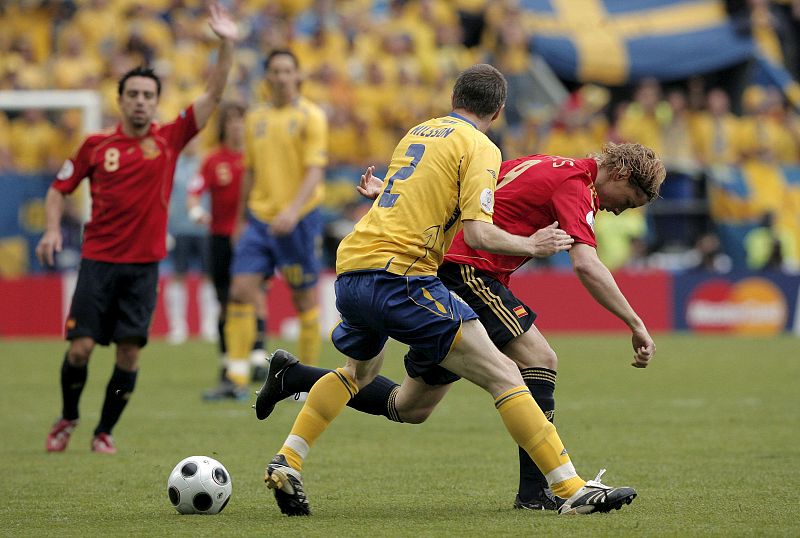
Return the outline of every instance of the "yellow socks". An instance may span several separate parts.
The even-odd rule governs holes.
[[[520,386],[507,391],[495,399],[495,405],[507,429],[517,444],[527,452],[545,476],[553,493],[561,498],[568,498],[580,489],[585,483],[577,474],[557,433],[555,428],[546,418],[525,386]]]
[[[325,375],[316,382],[309,393],[307,399],[296,420],[289,436],[278,453],[285,456],[289,465],[298,471],[302,469],[302,464],[310,448],[316,440],[325,430],[358,391],[357,385],[342,367]]]
[[[298,317],[300,322],[299,343],[299,355],[302,362],[309,365],[318,365],[319,357],[321,347],[319,314],[320,312],[319,306],[311,309],[298,313]]]
[[[228,303],[227,308],[226,321],[224,330],[228,353],[227,376],[230,380],[238,385],[246,385],[249,381],[249,357],[256,335],[256,324],[254,307],[250,304]]]

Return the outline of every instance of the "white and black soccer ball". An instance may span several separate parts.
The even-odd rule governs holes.
[[[167,484],[169,500],[178,512],[182,514],[205,514],[210,515],[219,513],[225,508],[231,496],[232,490],[232,480],[228,471],[218,460],[205,456],[190,456],[179,462],[170,473]]]

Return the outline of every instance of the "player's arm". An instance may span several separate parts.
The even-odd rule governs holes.
[[[198,224],[208,225],[211,221],[211,217],[202,205],[201,195],[195,194],[190,194],[187,195],[187,202],[186,200],[188,214],[189,218],[194,222]]]
[[[65,203],[65,194],[51,186],[47,192],[45,200],[45,232],[36,247],[36,254],[37,258],[42,265],[54,266],[54,253],[62,251],[62,244],[63,240],[61,230],[61,220],[63,215]]]
[[[570,255],[573,269],[583,285],[598,303],[627,324],[632,333],[632,343],[635,354],[632,366],[639,368],[645,368],[655,353],[655,345],[643,322],[630,305],[618,286],[613,276],[599,258],[595,248],[583,243],[575,243],[570,250]]]
[[[511,234],[490,223],[477,220],[463,220],[464,239],[467,245],[474,249],[500,254],[519,256],[543,258],[571,248],[573,240],[565,231],[558,228],[558,222],[553,223],[530,236],[519,236]]]
[[[210,16],[209,25],[213,31],[221,40],[218,50],[217,61],[208,79],[205,91],[193,104],[193,109],[196,125],[198,130],[203,128],[214,110],[221,100],[227,82],[227,78],[233,62],[234,43],[238,38],[238,31],[236,22],[232,19],[225,8],[216,3],[212,3],[209,7]]]
[[[277,215],[271,224],[272,231],[277,235],[284,235],[290,233],[295,227],[299,219],[300,211],[311,197],[317,186],[324,180],[324,168],[321,166],[310,166],[307,169],[302,182],[292,202]]]
[[[328,144],[328,127],[327,120],[323,112],[317,109],[311,109],[306,127],[306,134],[304,142],[303,159],[305,166],[305,174],[293,199],[271,222],[271,230],[277,235],[284,235],[290,233],[296,226],[302,209],[312,197],[319,184],[324,180],[325,168],[328,158],[327,152]]]
[[[202,165],[199,172],[191,180],[187,188],[186,209],[190,220],[198,224],[208,225],[211,221],[211,217],[202,205],[202,195],[207,189],[207,175],[208,161],[206,160]]]
[[[501,254],[537,257],[547,257],[560,251],[569,249],[574,240],[562,230],[558,229],[557,221],[549,226],[539,230],[531,236],[527,237],[514,235],[504,231],[493,224],[477,220],[464,220],[463,225],[465,242],[472,248]],[[382,190],[383,182],[378,176],[373,175],[374,167],[370,165],[362,175],[357,189],[359,193],[368,198],[375,200]]]

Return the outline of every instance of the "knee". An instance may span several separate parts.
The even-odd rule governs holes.
[[[543,364],[540,366],[555,371],[557,371],[558,363],[558,358],[554,350],[548,347],[545,353],[543,353],[542,360]]]
[[[432,406],[420,406],[409,409],[397,409],[401,419],[404,423],[415,424],[420,424],[426,421],[428,417],[432,414],[434,407]]]
[[[70,364],[77,367],[85,366],[89,360],[95,344],[89,339],[81,339],[79,340],[75,340],[71,342],[67,354],[67,359]]]
[[[313,288],[295,291],[292,294],[292,299],[295,309],[299,312],[304,312],[312,309],[317,306],[316,294]]]
[[[141,349],[138,345],[121,343],[117,345],[116,356],[116,365],[121,369],[127,371],[133,371],[138,370],[138,361]]]
[[[243,280],[234,279],[231,284],[228,296],[228,301],[231,302],[245,304],[251,303],[255,304],[255,297],[257,294],[258,290],[252,288],[247,281]]]
[[[546,368],[555,371],[557,370],[558,362],[558,358],[554,350],[548,346],[544,349],[540,350],[534,355],[531,358],[530,364],[529,364],[524,367],[533,368],[531,367]]]

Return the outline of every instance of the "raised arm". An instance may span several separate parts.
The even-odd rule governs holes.
[[[628,325],[632,333],[632,343],[635,354],[632,366],[639,368],[645,368],[655,353],[656,347],[643,322],[630,305],[618,286],[611,273],[597,256],[596,249],[583,243],[575,243],[570,251],[570,255],[574,271],[583,285],[597,302]]]
[[[218,50],[217,61],[208,79],[205,92],[194,102],[194,114],[197,128],[202,129],[221,100],[227,82],[227,78],[233,62],[234,45],[239,36],[236,22],[232,19],[225,8],[216,3],[212,3],[209,8],[210,15],[209,25],[213,31],[221,40]]]
[[[43,265],[54,266],[54,253],[62,251],[62,245],[61,220],[64,210],[65,200],[65,196],[62,192],[50,187],[46,194],[45,205],[45,232],[37,245],[35,252],[38,260]]]

